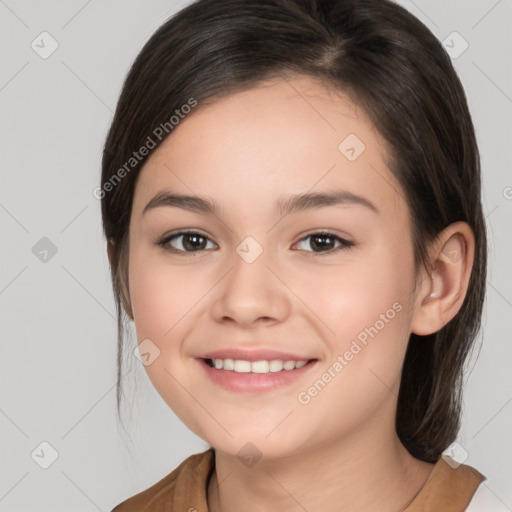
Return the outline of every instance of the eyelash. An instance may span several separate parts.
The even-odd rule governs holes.
[[[194,257],[198,253],[204,252],[205,249],[194,251],[186,251],[177,249],[168,245],[170,241],[181,236],[188,235],[197,235],[210,241],[210,239],[201,233],[194,231],[182,231],[169,235],[164,235],[161,239],[157,240],[156,245],[163,248],[166,251],[186,257]],[[354,243],[331,233],[326,231],[321,231],[317,232],[311,233],[300,239],[297,243],[299,243],[309,238],[317,236],[326,236],[334,239],[341,244],[336,247],[326,251],[316,252],[318,251],[304,251],[320,256],[331,255],[340,251],[343,250],[349,249],[355,245]]]

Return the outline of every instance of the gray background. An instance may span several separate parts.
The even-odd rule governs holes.
[[[99,183],[101,150],[125,73],[143,44],[160,24],[186,3],[173,1],[69,0],[54,1],[0,0],[0,40],[1,167],[0,212],[2,247],[0,274],[1,325],[1,451],[0,511],[108,511],[119,502],[155,483],[191,454],[204,450],[207,444],[189,431],[157,395],[136,358],[126,379],[127,400],[133,403],[132,415],[125,414],[128,433],[118,427],[115,415],[115,312],[105,245],[101,232],[100,205],[91,192]],[[511,220],[512,208],[511,139],[512,129],[511,38],[512,4],[510,0],[449,1],[402,0],[402,4],[425,23],[442,42],[456,30],[470,46],[453,61],[466,89],[482,155],[484,207],[489,230],[490,260],[482,346],[466,385],[464,422],[458,440],[458,453],[488,477],[486,485],[506,511],[512,509],[512,351]],[[45,60],[30,46],[33,41],[48,50],[52,41],[38,37],[45,30],[59,43],[56,51]],[[59,456],[46,470],[39,465],[51,462],[52,448],[40,444],[46,440]],[[446,40],[459,53],[463,42],[456,37]],[[40,252],[49,248],[46,236],[57,249],[56,254]],[[130,347],[137,346],[133,335]]]

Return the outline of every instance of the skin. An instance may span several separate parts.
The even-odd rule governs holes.
[[[387,145],[362,110],[344,96],[307,77],[298,76],[268,82],[197,108],[190,113],[146,162],[136,185],[129,232],[129,310],[139,341],[149,338],[161,352],[145,369],[157,392],[191,430],[216,449],[216,466],[208,487],[208,508],[213,512],[280,510],[364,511],[396,512],[404,509],[422,488],[434,466],[411,457],[399,440],[395,430],[395,416],[402,364],[410,332],[424,335],[437,331],[455,315],[463,303],[473,262],[474,238],[468,225],[459,221],[445,229],[430,250],[433,273],[422,272],[416,288],[409,211],[402,191],[386,165]],[[292,384],[268,393],[246,394],[227,391],[211,383],[199,368],[195,357],[211,350],[232,347],[273,348],[319,359],[316,369]],[[379,214],[354,203],[279,215],[272,210],[277,199],[292,194],[329,191],[341,188],[365,197],[378,208]],[[403,307],[308,404],[298,403],[298,393],[308,389],[347,350],[360,332],[371,326],[397,302]],[[220,215],[196,213],[164,205],[141,214],[148,201],[164,189],[213,199],[222,207]],[[174,254],[155,244],[161,236],[183,229],[197,230],[209,240],[202,252]],[[324,229],[356,244],[338,251],[314,248],[315,237],[304,238]],[[350,162],[337,147],[350,134],[355,134],[367,146],[357,159]],[[246,236],[252,236],[264,251],[253,263],[247,263],[235,250]],[[249,441],[263,458],[249,468],[236,454]],[[176,237],[171,245],[184,251],[184,237]]]

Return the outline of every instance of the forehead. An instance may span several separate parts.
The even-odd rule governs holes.
[[[341,188],[369,198],[372,203],[390,208],[396,214],[402,200],[400,187],[387,167],[388,156],[386,143],[362,109],[352,102],[347,95],[326,86],[308,77],[297,77],[267,81],[257,86],[196,107],[182,119],[167,138],[146,161],[138,180],[134,201],[134,214],[140,213],[154,195],[166,189],[188,194],[214,198],[217,203],[244,214],[257,205],[259,210],[272,207],[278,197],[310,191],[321,192]]]

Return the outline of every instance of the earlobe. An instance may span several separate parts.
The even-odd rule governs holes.
[[[442,283],[442,282],[437,274],[433,272],[431,272],[431,290],[430,294],[423,299],[422,304],[423,305],[427,304],[430,301],[435,298],[439,297],[441,293]]]
[[[457,314],[463,304],[469,283],[474,257],[474,235],[468,224],[464,222],[456,222],[445,228],[436,240],[431,252],[432,269],[429,278],[425,279],[418,295],[418,301],[411,324],[411,332],[420,335],[427,335],[437,332]]]

